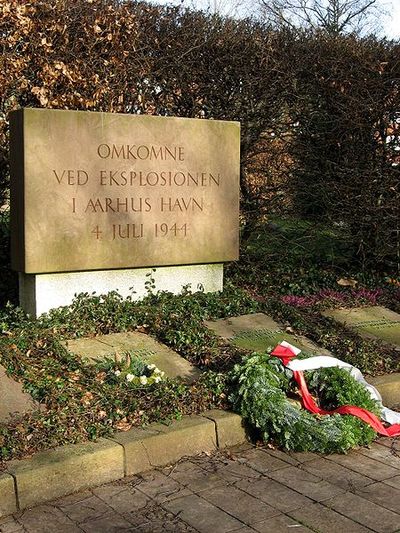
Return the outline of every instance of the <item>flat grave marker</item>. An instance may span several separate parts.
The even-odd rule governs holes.
[[[206,326],[219,336],[227,339],[231,342],[239,347],[250,350],[262,352],[271,347],[273,348],[282,341],[286,341],[299,348],[303,351],[315,355],[331,355],[329,351],[319,347],[304,336],[298,336],[285,331],[280,325],[267,315],[262,313],[256,313],[212,321],[205,321]]]
[[[0,422],[5,422],[15,413],[23,414],[27,412],[36,410],[40,408],[40,404],[34,401],[30,395],[23,391],[22,384],[15,381],[7,375],[4,367],[0,365]]]
[[[127,332],[102,335],[97,337],[68,340],[62,342],[63,346],[71,352],[81,357],[89,363],[107,357],[113,358],[116,354],[122,355],[125,352],[129,351],[141,357],[150,364],[155,364],[160,370],[165,372],[166,376],[172,378],[180,377],[187,382],[191,382],[197,379],[201,375],[201,371],[167,346],[157,341],[148,335],[140,332]]]
[[[378,339],[396,346],[400,349],[400,315],[386,308],[379,306],[374,306],[370,307],[357,308],[345,309],[347,308],[328,310],[323,312],[324,316],[332,318],[356,331],[367,338]]]

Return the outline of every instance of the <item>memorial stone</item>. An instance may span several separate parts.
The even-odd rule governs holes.
[[[123,295],[143,296],[150,272],[155,280],[156,288],[178,292],[188,283],[195,290],[199,284],[209,291],[222,289],[222,263],[238,259],[239,179],[240,127],[235,122],[43,109],[21,109],[11,114],[11,207],[12,267],[20,273],[20,300],[24,308],[35,316],[51,308],[70,303],[74,294],[80,292],[105,292],[116,290]]]

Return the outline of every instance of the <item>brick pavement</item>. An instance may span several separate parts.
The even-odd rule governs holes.
[[[362,449],[344,456],[334,455],[321,457],[315,454],[290,454],[267,448],[258,448],[248,445],[211,455],[187,458],[172,466],[131,477],[30,509],[0,520],[0,532],[7,533],[25,531],[31,533],[73,533],[77,532],[98,533],[127,532],[148,533],[169,532],[173,533],[188,532],[210,533],[283,532],[359,533],[371,531],[386,533],[400,531],[400,440],[381,439],[369,449]]]

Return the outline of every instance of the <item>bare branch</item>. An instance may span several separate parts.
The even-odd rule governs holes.
[[[381,19],[387,14],[383,8],[382,0],[259,0],[260,5],[263,16],[272,23],[281,26],[310,28],[315,30],[321,29],[332,35],[343,33],[364,33],[370,29],[375,29],[381,23]]]

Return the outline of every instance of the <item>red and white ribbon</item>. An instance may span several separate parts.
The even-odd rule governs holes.
[[[305,359],[295,359],[301,350],[283,340],[270,354],[280,358],[285,366],[293,371],[294,378],[298,384],[301,392],[303,406],[312,413],[325,415],[337,413],[342,414],[350,414],[361,419],[373,427],[380,434],[390,437],[400,436],[400,413],[387,408],[383,406],[381,397],[377,389],[368,383],[364,378],[360,370],[351,365],[331,356],[316,356]],[[367,389],[371,397],[379,402],[381,406],[381,419],[390,424],[390,427],[385,427],[376,415],[365,409],[350,405],[342,406],[332,411],[327,411],[320,408],[314,400],[308,390],[303,371],[331,367],[338,367],[346,369],[353,377]]]

